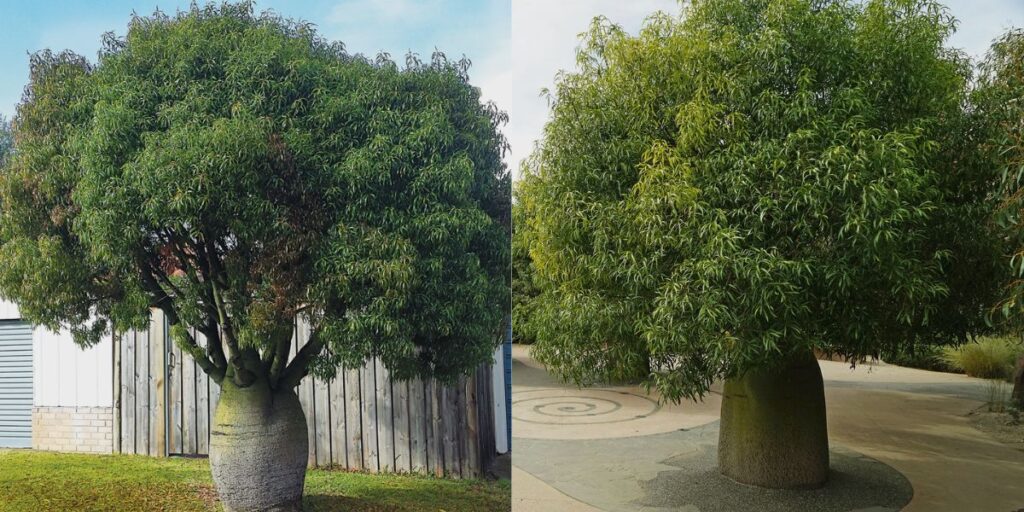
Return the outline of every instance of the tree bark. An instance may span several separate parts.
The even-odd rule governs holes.
[[[828,479],[829,453],[823,380],[819,366],[812,353],[808,352],[786,364],[770,369],[750,371],[741,376],[726,380],[723,395],[719,445],[719,468],[722,474],[740,483],[769,488],[793,489],[822,487]]]
[[[1017,361],[1016,367],[1013,378],[1013,383],[1012,400],[1015,406],[1019,409],[1024,409],[1024,355],[1021,355]]]
[[[309,449],[305,415],[293,388],[273,392],[264,377],[250,386],[240,387],[231,379],[224,379],[211,433],[210,463],[215,485],[226,512],[300,512]]]

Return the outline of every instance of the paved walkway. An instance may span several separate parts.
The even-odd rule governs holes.
[[[515,450],[513,465],[513,510],[522,512],[667,511],[708,512],[719,510],[805,510],[829,512],[863,511],[971,511],[1013,512],[1024,508],[1024,453],[1006,446],[970,426],[965,416],[988,396],[988,382],[961,376],[882,365],[863,365],[851,370],[847,363],[821,362],[826,384],[833,476],[824,491],[769,491],[736,484],[718,476],[714,469],[720,396],[713,391],[704,402],[658,406],[658,398],[633,387],[577,388],[561,384],[529,357],[525,346],[513,347],[513,431]]]

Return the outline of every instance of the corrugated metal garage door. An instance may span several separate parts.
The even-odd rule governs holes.
[[[32,332],[31,325],[22,321],[2,320],[0,324],[0,447],[31,447],[31,422],[33,397]]]

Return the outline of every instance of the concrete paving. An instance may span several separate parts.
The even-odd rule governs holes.
[[[882,364],[851,367],[844,363],[823,361],[832,456],[832,479],[823,491],[770,491],[734,483],[715,472],[719,396],[712,392],[704,402],[657,406],[659,398],[634,387],[577,388],[561,384],[529,357],[525,346],[513,350],[513,440],[516,453],[513,470],[513,510],[526,512],[609,511],[671,511],[704,512],[736,510],[803,510],[829,512],[936,511],[1013,512],[1024,507],[1024,454],[971,427],[965,415],[980,406],[989,394],[989,382],[962,376],[902,368]]]

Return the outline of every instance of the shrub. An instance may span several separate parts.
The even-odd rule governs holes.
[[[943,347],[928,345],[921,345],[913,347],[900,347],[885,351],[881,355],[881,359],[887,363],[904,367],[943,372],[954,372],[958,371],[945,361]]]
[[[1004,336],[1002,337],[986,337],[974,342],[955,347],[948,347],[943,350],[942,360],[952,368],[965,372],[968,376],[993,379],[1008,379],[1012,373],[1017,359],[1024,350],[1024,346],[1019,340]]]

